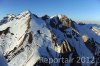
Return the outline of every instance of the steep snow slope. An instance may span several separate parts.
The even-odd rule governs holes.
[[[47,15],[46,15],[42,17],[38,17],[37,15],[33,14],[29,11],[26,11],[17,16],[13,15],[9,15],[2,20],[1,19],[0,28],[0,45],[3,53],[0,53],[1,54],[3,54],[7,62],[8,66],[47,66],[98,66],[100,61],[100,60],[96,58],[100,58],[100,38],[99,33],[100,35],[99,25],[87,24],[78,24],[70,19],[64,15],[59,15],[51,17],[50,17]],[[72,59],[73,59],[72,62],[68,63],[69,62],[62,62],[62,59],[60,58],[64,58],[64,61],[66,61],[66,58],[71,60]],[[58,59],[59,61],[55,63],[53,62],[47,61],[51,59]],[[40,59],[43,58],[48,60],[45,62]],[[6,65],[6,62],[5,61],[1,61],[4,62]],[[2,55],[1,57],[3,58]],[[4,66],[6,66],[5,64]]]
[[[6,60],[3,55],[2,48],[0,46],[0,66],[8,66]]]

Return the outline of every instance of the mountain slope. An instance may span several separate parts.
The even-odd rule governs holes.
[[[100,29],[99,25],[89,24],[78,24],[74,21],[70,19],[64,15],[59,15],[51,17],[50,17],[47,15],[46,15],[42,17],[38,17],[37,15],[33,14],[29,11],[26,11],[17,16],[13,15],[9,15],[2,20],[1,19],[0,28],[0,45],[3,51],[2,51],[5,58],[6,59],[9,66],[48,66],[87,66],[95,66],[99,65],[100,60],[97,58],[100,58],[100,51],[99,53],[100,45]],[[67,62],[66,59],[72,60],[72,62]],[[47,62],[43,61],[43,59],[47,59]],[[53,60],[51,63],[52,58]],[[53,61],[55,60],[56,58],[56,61]],[[58,62],[57,60],[58,58]]]

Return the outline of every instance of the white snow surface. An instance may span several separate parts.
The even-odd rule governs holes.
[[[77,37],[77,40],[75,39],[76,35],[72,35],[72,30],[75,30],[71,27],[65,30],[66,32],[66,34],[62,32],[57,28],[58,29],[53,28],[49,25],[50,21],[51,18],[49,18],[46,22],[40,18],[35,16],[29,11],[26,11],[24,12],[17,16],[11,15],[7,17],[14,17],[14,19],[13,20],[9,20],[8,22],[1,25],[0,26],[0,31],[2,34],[0,36],[0,66],[31,66],[35,65],[38,60],[43,56],[43,57],[52,58],[59,58],[61,49],[60,45],[61,45],[63,40],[67,40],[73,48],[75,48],[76,51],[80,58],[81,57],[90,57],[90,59],[94,57],[93,53],[88,49],[83,41],[81,36],[86,35],[91,39],[91,38],[95,39],[95,41],[99,43],[99,44],[97,44],[99,50],[100,39],[100,32],[99,33],[96,31],[100,31],[100,28],[99,26],[89,24],[85,25],[75,25],[77,29],[75,33],[80,35],[80,37]],[[54,44],[52,42],[52,34],[54,34],[57,40],[57,42],[58,46],[54,46]],[[4,31],[8,28],[9,28],[7,34],[2,33],[2,31]],[[65,35],[67,34],[71,34],[72,38],[69,38]],[[90,66],[90,62],[89,64],[82,64],[82,66]],[[6,56],[7,56],[7,54],[9,58],[7,59],[3,57]],[[58,23],[56,18],[55,17],[56,22],[54,23],[56,24]],[[70,66],[70,64],[65,64],[65,66]],[[59,15],[57,16],[60,18],[63,16]],[[54,66],[56,65],[53,63],[51,64]],[[9,60],[9,62],[6,62],[6,60]],[[58,65],[60,64],[58,63],[56,64]],[[95,29],[92,28],[94,27]]]

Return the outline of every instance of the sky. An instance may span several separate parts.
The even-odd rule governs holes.
[[[33,13],[39,16],[43,16],[43,15],[47,14],[51,16],[53,16],[59,14],[63,14],[67,16],[73,20],[78,21],[91,22],[95,22],[99,23],[100,21],[100,0],[0,0],[0,19],[1,19],[7,14],[17,14],[15,15],[19,14],[24,11],[29,10]]]

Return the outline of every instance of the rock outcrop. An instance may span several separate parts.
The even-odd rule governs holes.
[[[100,28],[96,25],[90,24],[86,24],[82,25],[78,24],[74,21],[70,19],[64,15],[59,15],[52,17],[48,17],[50,16],[46,15],[42,17],[38,17],[37,15],[33,14],[29,11],[26,11],[17,16],[13,15],[10,15],[1,20],[0,27],[0,46],[2,50],[3,53],[1,54],[5,57],[7,65],[10,66],[99,66],[100,62],[99,64],[100,60],[97,58],[100,58],[100,37],[98,33],[99,29],[95,28],[96,27],[97,27]],[[42,60],[40,59],[47,59],[47,61],[46,62]],[[66,62],[69,61],[65,59],[69,59],[70,62]],[[50,62],[50,60],[51,59],[54,61]],[[63,62],[62,60],[63,57]],[[94,25],[95,27],[93,27]],[[56,62],[55,60],[56,58]],[[4,60],[3,62],[5,62]],[[92,27],[94,28],[91,28]]]

